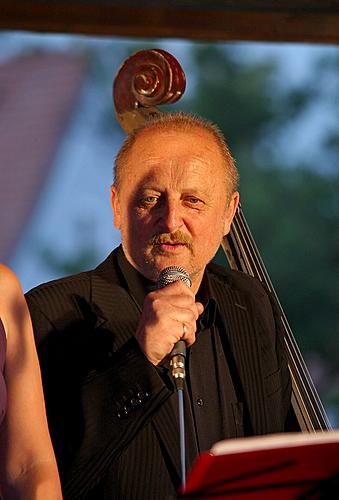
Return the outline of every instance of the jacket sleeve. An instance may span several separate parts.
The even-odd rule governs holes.
[[[85,302],[62,294],[62,306],[51,290],[44,291],[40,289],[29,293],[26,297],[31,314],[42,374],[47,412],[51,435],[59,467],[65,498],[82,498],[100,481],[108,467],[121,453],[134,437],[149,421],[156,410],[173,393],[173,387],[169,378],[150,363],[141,351],[133,335],[116,350],[112,348],[114,341],[114,335],[103,327],[94,328],[94,320],[90,311],[86,311]]]

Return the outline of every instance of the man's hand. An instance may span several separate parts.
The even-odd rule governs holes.
[[[195,342],[196,322],[199,316],[203,311],[203,306],[200,302],[195,302],[195,297],[192,291],[181,281],[179,280],[148,294],[145,299],[142,313],[137,330],[135,335],[140,347],[150,362],[156,365],[160,364],[172,350],[177,341],[183,339],[188,347]]]

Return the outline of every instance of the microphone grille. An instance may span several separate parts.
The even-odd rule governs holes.
[[[186,270],[179,266],[171,266],[163,269],[159,274],[157,284],[158,288],[164,287],[170,283],[180,280],[184,282],[186,286],[191,287],[192,282],[190,277]]]

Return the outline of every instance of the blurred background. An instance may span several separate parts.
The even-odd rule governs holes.
[[[114,156],[125,135],[116,121],[112,100],[112,83],[119,66],[129,54],[141,49],[158,47],[169,51],[178,59],[186,74],[187,88],[183,98],[171,108],[193,111],[217,123],[224,133],[240,171],[242,205],[256,242],[333,426],[339,427],[339,120],[339,46],[283,43],[235,42],[208,43],[163,39],[137,39],[66,35],[36,34],[2,31],[0,38],[0,259],[17,272],[25,291],[42,282],[96,266],[120,241],[119,233],[113,228],[109,196]]]

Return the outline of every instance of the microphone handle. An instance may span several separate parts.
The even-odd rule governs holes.
[[[185,430],[184,407],[184,392],[185,368],[186,346],[184,340],[179,340],[175,345],[172,351],[170,363],[172,373],[172,377],[175,383],[178,396],[179,429],[180,439],[180,454],[181,474],[182,486],[185,487],[186,481],[186,462],[185,439]]]
[[[185,368],[186,348],[186,344],[184,340],[179,340],[175,345],[171,353],[170,365],[171,369],[172,376],[174,380],[177,390],[183,390],[185,377]]]
[[[179,340],[175,345],[171,353],[171,358],[174,356],[178,355],[182,355],[185,359],[186,355],[186,344],[184,340]]]

